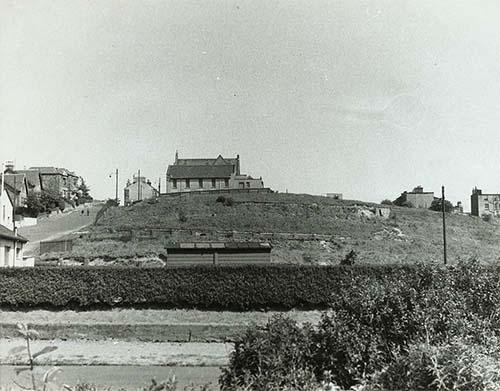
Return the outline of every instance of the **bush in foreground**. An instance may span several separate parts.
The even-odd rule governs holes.
[[[229,391],[236,386],[248,385],[253,391],[266,389],[245,380],[260,377],[267,380],[271,373],[278,373],[283,386],[289,386],[294,367],[303,372],[313,372],[318,382],[324,380],[326,372],[333,382],[345,389],[365,383],[368,390],[466,390],[483,391],[500,389],[500,381],[493,373],[499,373],[497,339],[500,335],[498,279],[476,263],[467,263],[453,269],[423,267],[414,273],[398,274],[399,279],[369,277],[365,275],[352,275],[350,282],[347,278],[332,297],[331,310],[324,314],[317,328],[305,327],[299,342],[286,340],[286,336],[297,335],[297,324],[276,319],[260,331],[249,332],[236,343],[237,348],[231,358],[230,365],[221,382]],[[283,362],[271,352],[288,351],[295,346],[299,355]],[[261,361],[255,358],[270,355],[272,362]]]

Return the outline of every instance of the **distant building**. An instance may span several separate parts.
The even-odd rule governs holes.
[[[416,186],[413,190],[409,192],[405,191],[393,202],[395,205],[402,206],[409,206],[417,208],[424,208],[426,209],[430,207],[435,198],[434,196],[434,192],[424,192],[423,187],[421,186]]]
[[[454,206],[453,213],[462,214],[464,213],[463,205],[461,201],[458,201],[456,206]]]
[[[124,189],[124,205],[127,206],[133,204],[134,202],[155,198],[158,194],[158,190],[153,187],[150,181],[143,177],[133,176],[132,181],[128,181],[126,186]]]
[[[326,197],[335,199],[340,200],[344,199],[343,198],[343,194],[341,193],[326,193]]]
[[[177,151],[174,163],[168,166],[166,177],[166,192],[170,193],[199,191],[233,189],[248,189],[263,188],[264,184],[261,178],[253,178],[252,176],[240,173],[240,159],[238,154],[235,158],[223,158],[220,154],[217,158],[185,159],[179,159]]]
[[[64,198],[69,199],[74,198],[77,194],[81,179],[75,173],[64,168],[50,167],[31,167],[28,171],[38,171],[41,179],[41,187],[45,190],[54,192]]]
[[[475,188],[472,190],[471,201],[471,216],[480,216],[488,214],[499,216],[500,214],[500,194],[483,194],[482,190]]]

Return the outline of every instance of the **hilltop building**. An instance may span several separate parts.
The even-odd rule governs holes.
[[[482,190],[476,187],[472,190],[471,201],[471,216],[481,216],[489,214],[499,216],[500,214],[500,194],[487,194],[482,192]]]
[[[153,187],[150,180],[146,180],[146,178],[142,176],[140,177],[134,175],[132,181],[128,180],[125,188],[124,189],[124,205],[127,206],[141,200],[156,198],[158,194],[158,190]]]
[[[245,174],[241,174],[240,169],[240,159],[238,154],[235,158],[225,158],[220,155],[216,158],[194,158],[180,159],[176,151],[174,164],[168,166],[166,177],[166,192],[169,193],[231,189],[248,189],[263,188],[264,184],[261,177],[257,179]]]
[[[424,208],[426,209],[430,207],[435,198],[434,196],[434,192],[424,192],[423,187],[419,185],[409,192],[405,191],[393,202],[395,205],[402,206],[409,206],[417,208]]]
[[[30,167],[29,171],[38,171],[41,179],[41,187],[45,190],[52,191],[67,199],[70,199],[77,195],[78,188],[81,182],[81,178],[75,174],[75,173],[64,168],[50,167]]]

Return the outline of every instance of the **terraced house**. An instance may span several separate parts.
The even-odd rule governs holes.
[[[23,247],[28,240],[17,234],[14,221],[14,208],[13,203],[5,184],[0,185],[0,267],[32,266],[33,265],[28,265],[23,257]]]
[[[264,188],[262,177],[258,179],[240,172],[240,158],[238,154],[235,158],[225,158],[220,155],[216,158],[188,158],[180,159],[176,151],[174,163],[168,166],[166,177],[166,193],[219,190],[236,189],[249,189]]]

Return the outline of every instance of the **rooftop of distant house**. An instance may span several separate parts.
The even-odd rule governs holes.
[[[40,172],[40,174],[45,175],[56,175],[71,176],[78,177],[75,173],[64,168],[60,168],[48,166],[49,167],[30,167],[30,170],[34,170]]]
[[[412,191],[408,192],[405,193],[409,194],[434,194],[434,192],[424,192],[424,191],[423,187],[419,185],[420,186],[416,186]]]

